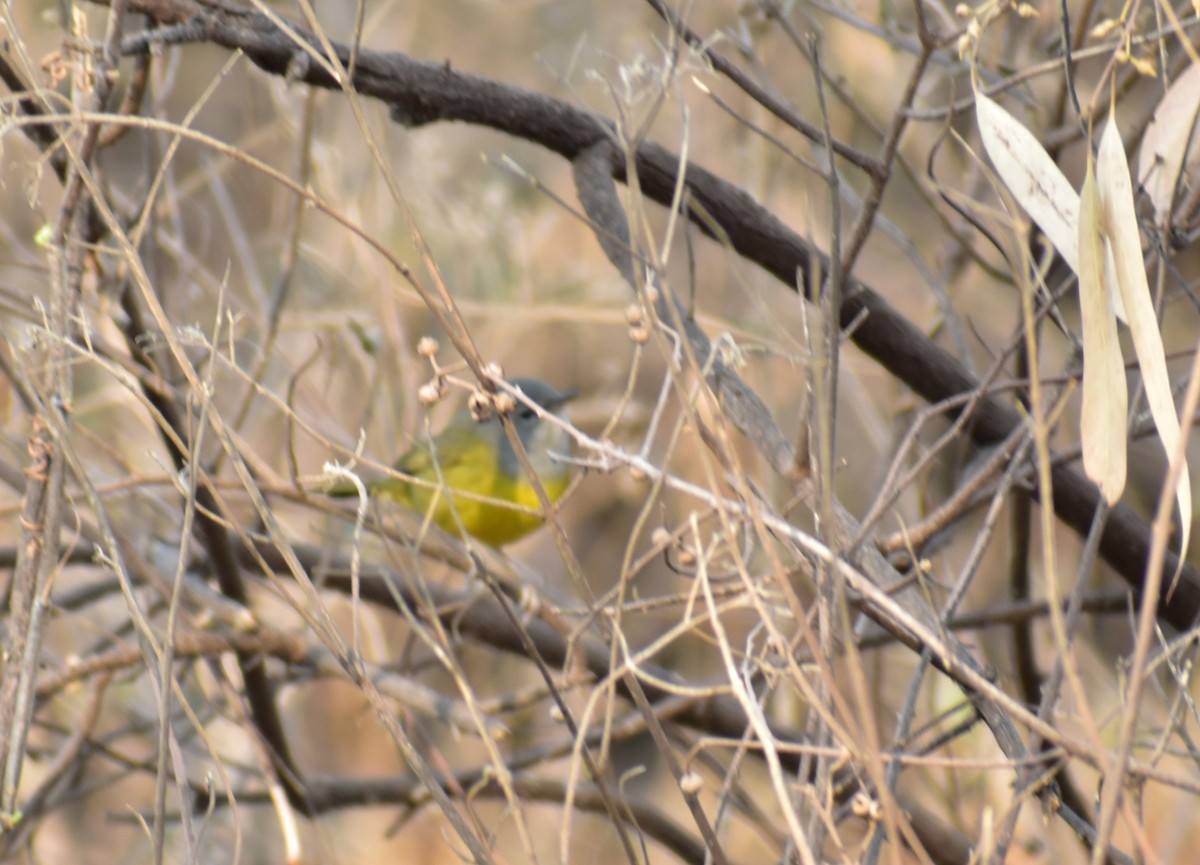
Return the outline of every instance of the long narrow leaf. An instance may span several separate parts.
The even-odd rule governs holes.
[[[1033,134],[996,103],[980,92],[976,92],[976,112],[984,147],[1005,185],[1055,247],[1075,273],[1079,275],[1079,196]],[[1113,289],[1110,301],[1118,319],[1125,323],[1126,317],[1121,295],[1115,290],[1116,276],[1106,255],[1104,282]]]
[[[1079,213],[1079,196],[1034,135],[1010,114],[981,92],[976,91],[976,115],[984,147],[997,172],[1014,197],[1044,233],[1070,267],[1077,273],[1079,269],[1078,231]]]
[[[1139,155],[1138,176],[1154,206],[1156,222],[1161,226],[1169,225],[1173,203],[1200,111],[1200,66],[1190,65],[1170,86],[1159,103],[1143,138]]]
[[[1103,225],[1112,249],[1118,286],[1124,303],[1152,417],[1169,459],[1174,459],[1180,437],[1180,427],[1171,391],[1164,349],[1146,275],[1134,204],[1132,183],[1121,138],[1114,122],[1110,122],[1101,138],[1096,170]],[[1187,553],[1192,515],[1190,477],[1186,463],[1182,468],[1176,494],[1181,519],[1182,553]]]
[[[1082,385],[1081,437],[1085,472],[1099,487],[1110,505],[1118,501],[1124,489],[1127,469],[1126,444],[1127,387],[1115,319],[1110,301],[1110,287],[1105,284],[1105,245],[1101,230],[1100,204],[1096,186],[1094,168],[1090,160],[1080,198],[1079,229],[1079,282],[1084,354]]]

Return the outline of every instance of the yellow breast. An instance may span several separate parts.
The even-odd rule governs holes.
[[[466,431],[461,436],[454,430],[442,434],[435,443],[436,454],[425,448],[416,448],[398,462],[396,469],[422,481],[414,483],[395,478],[383,479],[373,485],[373,492],[400,502],[418,513],[426,514],[441,528],[460,537],[466,533],[492,546],[501,546],[523,537],[543,524],[544,519],[536,492],[527,476],[507,477],[499,470],[495,449],[484,438]],[[561,470],[541,479],[550,501],[557,501],[569,485],[569,471],[564,465]]]

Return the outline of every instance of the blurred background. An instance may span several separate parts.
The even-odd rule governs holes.
[[[377,247],[385,248],[428,288],[444,281],[483,360],[581,392],[570,413],[579,430],[649,459],[675,477],[732,496],[684,404],[692,396],[670,379],[667,342],[632,340],[625,310],[635,300],[581,216],[567,162],[537,145],[474,126],[435,123],[406,130],[368,99],[360,121],[343,93],[294,85],[217,46],[166,47],[153,61],[142,116],[185,126],[226,148],[136,127],[97,156],[105,197],[135,215],[153,193],[138,254],[164,311],[288,538],[343,557],[355,547],[353,511],[308,494],[327,460],[389,463],[466,402],[461,387],[428,409],[415,396],[434,371],[415,348],[423,336],[440,340],[439,367],[473,380],[414,288]],[[940,44],[913,81],[920,46],[913,8],[884,4],[694,2],[681,11],[692,30],[819,129],[822,123],[810,50],[818,46],[832,135],[874,157],[899,116],[908,117],[882,203],[854,273],[977,373],[986,370],[1021,337],[1019,293],[987,232],[1013,232],[979,155],[968,69],[955,47],[968,19],[945,3],[923,6]],[[315,6],[275,3],[267,9],[340,42],[358,42],[536,91],[604,116],[646,124],[645,136],[747,191],[795,232],[823,249],[845,244],[872,186],[865,173],[839,162],[840,225],[834,229],[825,154],[678,43],[649,4],[584,2],[366,2]],[[594,615],[617,622],[629,650],[711,692],[729,692],[722,642],[755,671],[771,721],[800,731],[816,723],[793,676],[822,674],[763,663],[765,623],[730,567],[720,635],[704,620],[691,562],[655,552],[654,530],[679,531],[695,512],[716,538],[721,530],[703,503],[577,452],[585,463],[558,516],[580,579],[548,529],[504,550],[569,625],[567,640],[604,639]],[[94,863],[154,861],[153,845],[139,819],[154,809],[159,694],[135,656],[99,688],[74,665],[138,645],[125,600],[68,515],[41,665],[46,678],[66,677],[38,703],[20,790],[47,792],[13,859]],[[93,342],[69,354],[71,439],[114,524],[169,579],[184,547],[178,478],[143,391],[130,386],[125,310],[108,289],[129,265],[110,242],[90,251],[73,324]],[[820,316],[796,291],[687,225],[670,224],[665,209],[630,203],[666,265],[662,276],[797,443],[808,425],[811,338]],[[282,829],[260,796],[260,756],[235,698],[238,668],[229,652],[176,661],[172,765],[195,786],[247,791],[250,801],[200,810],[201,840],[168,821],[167,857],[265,862],[286,858]],[[565,733],[530,663],[452,634],[455,675],[403,617],[327,594],[328,614],[343,634],[360,627],[366,660],[461,701],[468,690],[512,731],[501,753],[548,747],[527,777],[569,782],[581,767],[549,746]],[[893,484],[892,461],[909,469],[949,426],[885,370],[846,342],[839,360],[834,478],[838,500],[860,516]],[[9,122],[0,159],[0,279],[9,362],[35,375],[44,357],[53,255],[36,240],[62,207],[63,189],[44,158]],[[409,768],[358,686],[305,664],[270,661],[272,680],[298,767],[316,777],[389,778]],[[1063,101],[1059,4],[1042,3],[992,20],[978,43],[982,76],[1009,110],[1044,140],[1078,189],[1087,153],[1080,122]],[[734,863],[789,858],[787,808],[830,816],[838,809],[791,778],[786,806],[750,744],[675,732],[676,757],[702,777],[704,802]],[[454,863],[466,854],[436,806],[415,799],[406,806],[334,808],[300,824],[304,861]],[[905,768],[898,789],[976,845],[1012,806],[1012,775],[982,726]],[[464,793],[460,808],[491,842],[497,862],[625,859],[607,816],[528,796],[518,818],[502,797]],[[64,112],[83,67],[80,40],[103,38],[106,6],[19,4],[5,35]],[[964,611],[990,611],[1010,599],[1007,506],[998,519],[977,508],[929,550],[927,577],[938,596],[972,566]],[[1131,623],[1121,614],[1090,618],[1071,650],[1089,706],[1066,697],[1055,723],[1111,747],[1123,693],[1116,668],[1131,644]],[[919,659],[879,639],[851,661],[872,709],[829,743],[852,762],[889,743]],[[615,786],[695,832],[678,787],[649,733],[640,729],[602,749]],[[792,640],[801,632],[780,594],[815,600],[807,564],[776,537],[727,536]],[[980,455],[958,438],[905,484],[875,530],[885,535],[917,522],[965,481]],[[1118,120],[1136,136],[1161,96],[1163,81],[1109,64],[1116,43],[1088,37],[1099,49],[1074,66],[1080,96],[1105,105],[1109,74],[1119,81]],[[1160,862],[1194,847],[1193,792],[1157,784],[1144,790],[1138,825]],[[1162,688],[1142,705],[1147,747],[1173,771],[1196,776],[1188,754],[1169,759],[1196,721],[1169,711],[1192,687],[1163,671]],[[30,418],[3,376],[4,543],[15,549]],[[399,713],[419,749],[439,770],[488,766],[496,754],[476,737],[403,709]],[[1007,862],[1083,861],[1088,853],[1065,828],[1026,804]],[[810,529],[807,505],[712,409],[750,481],[769,507]],[[222,491],[223,519],[251,530],[261,516],[216,435],[203,436],[196,455]],[[919,685],[915,742],[927,742],[969,713],[961,690],[933,675]],[[1175,373],[1188,369],[1197,307],[1173,287],[1165,293],[1164,337]],[[1132,445],[1130,503],[1151,513],[1166,463],[1151,437]],[[1010,627],[962,633],[1008,691],[1016,675]],[[303,615],[265,580],[252,593],[264,620],[303,641],[312,635]],[[860,861],[873,821],[842,816],[822,834],[830,860]],[[1074,360],[1072,336],[1046,328],[1041,373],[1060,387]],[[80,718],[95,710],[83,757],[49,789],[42,787]],[[596,722],[629,718],[626,702],[569,687],[570,704]],[[403,558],[421,579],[470,593],[472,579],[444,562]],[[237,154],[259,161],[311,191],[342,218],[334,220]],[[372,532],[358,545],[367,561],[396,562],[405,545]],[[1066,4],[1078,33],[1120,11],[1112,4]],[[1080,548],[1075,534],[1058,532],[1060,579],[1069,592]],[[1076,395],[1051,439],[1064,452],[1078,442]],[[164,342],[143,345],[186,404],[191,385],[170,375]],[[1195,249],[1175,257],[1173,286],[1195,279]],[[1033,636],[1043,667],[1057,653],[1044,619]],[[1037,528],[1030,538],[1035,582],[1043,576]],[[89,510],[77,486],[69,484],[68,512]],[[982,563],[970,556],[983,531],[993,531]],[[1122,585],[1098,567],[1096,593]],[[1096,774],[1076,766],[1083,788],[1095,792]],[[1076,303],[1061,305],[1068,328],[1078,327]],[[125,59],[115,92],[126,92],[132,63]],[[651,842],[649,862],[678,856]],[[171,787],[167,813],[187,808]],[[892,843],[893,862],[917,855]],[[1131,849],[1128,825],[1113,840]]]

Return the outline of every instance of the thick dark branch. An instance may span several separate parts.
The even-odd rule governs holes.
[[[399,53],[359,49],[352,86],[358,93],[389,103],[396,121],[412,127],[437,121],[459,121],[485,126],[538,143],[572,161],[583,149],[613,134],[611,122],[544,95],[457,71],[447,63],[421,62]],[[855,322],[853,342],[928,401],[935,402],[976,390],[979,383],[956,359],[936,344],[867,285],[851,278],[845,286],[841,315],[842,326]],[[735,251],[763,267],[788,285],[803,291],[815,264],[828,273],[826,259],[744,191],[697,166],[689,164],[686,175],[691,214],[704,211],[696,226],[710,234],[714,224]],[[189,22],[189,38],[201,38],[243,53],[263,70],[326,89],[342,86],[321,58],[320,42],[309,32],[294,27],[301,46],[264,16],[244,9],[174,0],[141,0],[130,5],[169,25]],[[1101,555],[1140,595],[1149,548],[1149,528],[1131,509],[1120,504],[1112,510],[1101,543]],[[1073,467],[1061,464],[1054,471],[1054,508],[1059,517],[1081,535],[1087,532],[1100,497],[1095,486]],[[661,204],[670,205],[680,164],[675,154],[649,142],[638,149],[636,165],[643,194]],[[981,446],[1002,441],[1023,420],[1014,407],[986,395],[973,404],[969,434]],[[1160,616],[1177,628],[1191,627],[1200,612],[1200,574],[1188,564],[1170,600],[1158,599]],[[146,51],[156,36],[148,32],[126,41],[126,52]],[[349,47],[333,44],[341,69],[349,62]],[[1169,554],[1165,567],[1172,574],[1179,560]]]

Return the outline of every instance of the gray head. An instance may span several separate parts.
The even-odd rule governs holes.
[[[560,391],[544,381],[531,378],[514,378],[509,380],[538,410],[518,399],[509,416],[535,471],[544,479],[560,477],[569,472],[569,466],[552,458],[551,453],[561,456],[568,454],[570,449],[570,437],[555,424],[543,420],[543,415],[552,415],[565,419],[565,404],[577,395],[576,390]],[[494,435],[502,471],[507,475],[521,476],[523,472],[520,462],[498,418],[494,415],[480,427]]]
[[[530,378],[513,378],[510,383],[518,389],[531,401],[544,411],[551,414],[560,414],[560,410],[565,404],[576,396],[578,392],[573,389],[564,392],[541,380]],[[514,410],[514,420],[530,417],[534,414],[530,408],[519,401],[517,406]]]

